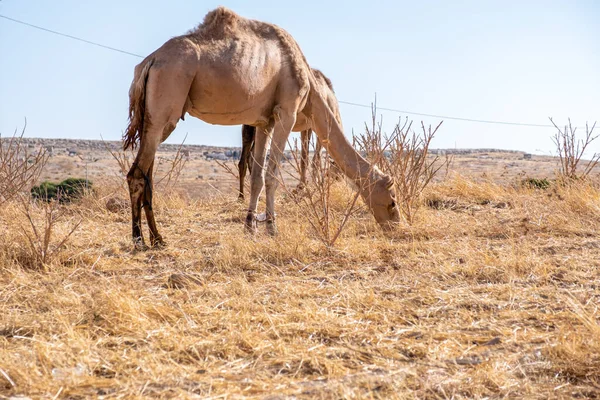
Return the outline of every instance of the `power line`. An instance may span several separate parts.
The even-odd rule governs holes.
[[[410,115],[437,118],[448,120],[501,125],[546,128],[553,128],[553,125],[545,124],[538,124],[515,122],[490,120],[456,117],[432,114],[415,112],[396,109],[381,107],[377,107],[378,110],[394,112]],[[88,44],[140,58],[144,58],[144,56],[95,42],[71,35],[59,32],[19,20],[0,14],[0,18],[1,18],[30,27],[46,32],[61,36]],[[372,106],[363,104],[338,100],[339,103],[364,108],[372,108]]]
[[[32,24],[22,21],[0,14],[0,18],[2,18],[27,26],[43,31],[55,34],[61,36],[65,37],[85,43],[93,45],[110,50],[133,56],[141,58],[145,58],[143,56],[130,52],[112,47],[91,41],[74,36],[66,34],[52,30]]]
[[[513,126],[536,127],[545,128],[554,127],[553,125],[535,124],[503,121],[485,120],[467,118],[446,116],[408,111],[401,110],[381,107],[377,106],[376,109],[378,110],[395,112],[403,114],[419,116],[438,118],[446,120],[452,120],[481,123],[492,124],[509,125]],[[362,104],[343,101],[338,101],[339,103],[344,104],[360,107],[367,108],[372,108],[372,106]]]

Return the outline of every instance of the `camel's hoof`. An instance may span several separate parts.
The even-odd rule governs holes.
[[[133,239],[134,249],[136,251],[144,251],[148,250],[148,247],[144,242],[143,238],[139,237],[141,238],[135,238]]]
[[[278,232],[278,230],[275,221],[270,220],[272,221],[266,221],[266,231],[268,235],[273,236],[277,236]]]
[[[152,247],[158,249],[167,247],[167,245],[165,241],[163,240],[161,236],[156,237],[158,238],[152,239],[151,238],[151,243]]]
[[[245,232],[251,235],[254,235],[258,233],[258,229],[257,229],[256,225],[250,225],[246,224],[245,227]]]
[[[248,213],[248,214],[245,221],[245,231],[250,234],[256,234],[257,232],[257,223],[255,217],[253,213]]]

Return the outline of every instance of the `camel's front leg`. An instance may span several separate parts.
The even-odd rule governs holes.
[[[285,148],[285,146],[296,119],[296,111],[286,112],[280,110],[275,114],[276,118],[267,173],[265,178],[266,182],[266,225],[267,233],[274,236],[277,232],[274,207],[275,203],[275,194],[279,181],[279,167]]]
[[[273,125],[272,123],[265,127],[261,127],[256,129],[255,139],[254,143],[253,166],[251,170],[251,179],[250,198],[248,211],[245,223],[246,230],[251,233],[255,233],[257,229],[257,223],[255,217],[259,197],[264,185],[264,164],[265,164],[269,138],[273,131]]]

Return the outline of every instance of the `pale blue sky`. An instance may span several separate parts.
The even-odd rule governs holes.
[[[569,115],[579,126],[600,119],[600,3],[596,0],[553,0],[357,1],[333,2],[306,0],[301,2],[224,0],[220,2],[179,0],[161,1],[1,0],[0,14],[146,56],[171,37],[184,33],[202,20],[206,12],[222,4],[245,16],[275,23],[289,31],[299,43],[311,65],[320,69],[332,79],[339,100],[369,105],[376,92],[379,106],[418,112],[481,119],[547,124],[549,115],[563,123]],[[39,31],[0,18],[0,134],[9,135],[28,118],[27,137],[105,138],[118,140],[126,124],[128,91],[134,68],[140,59]],[[489,147],[550,152],[552,129],[503,126],[445,120],[434,147]],[[188,132],[188,143],[219,145],[240,145],[240,127],[219,127],[208,125],[190,117],[179,125],[168,142],[180,142]],[[342,104],[341,111],[346,132],[361,130],[370,116],[370,110]],[[383,111],[384,125],[389,131],[399,114]],[[414,116],[413,120],[436,124],[439,119]],[[600,142],[593,150],[600,151]]]

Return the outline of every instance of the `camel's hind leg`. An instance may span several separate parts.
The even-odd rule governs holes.
[[[163,240],[161,235],[159,234],[154,216],[152,200],[153,188],[153,179],[154,159],[149,169],[148,176],[149,179],[146,185],[144,192],[144,196],[142,201],[142,205],[146,215],[147,223],[149,228],[150,240],[151,246],[163,246],[166,244]]]
[[[322,171],[321,153],[322,147],[321,140],[317,137],[316,139],[315,150],[312,161],[312,176],[316,179],[320,178],[316,175]]]
[[[244,197],[244,185],[246,173],[247,170],[252,171],[251,162],[252,162],[251,155],[253,148],[254,140],[256,129],[255,127],[247,125],[243,125],[242,132],[242,149],[240,158],[238,166],[239,172],[239,194],[238,198],[243,201]]]
[[[148,129],[143,136],[138,153],[127,176],[128,183],[132,208],[132,238],[135,246],[141,249],[145,248],[142,232],[141,214],[142,204],[146,210],[146,214],[150,224],[150,217],[147,210],[152,210],[152,168],[156,151],[160,142],[160,136],[155,135],[151,136],[152,129]],[[153,214],[151,214],[152,223],[155,230],[150,236],[155,239],[161,237],[156,230]]]
[[[310,141],[312,131],[309,129],[301,132],[301,149],[300,172],[300,184],[297,186],[301,189],[306,186],[307,182],[307,167],[309,151]]]
[[[194,74],[186,74],[186,70],[180,69],[176,70],[156,68],[152,67],[149,73],[146,89],[146,116],[143,131],[141,135],[140,146],[137,156],[127,176],[132,207],[132,237],[136,247],[145,248],[141,225],[141,209],[143,205],[149,227],[151,245],[164,244],[161,236],[158,231],[153,212],[152,195],[152,170],[156,152],[160,143],[166,139],[175,128],[178,121],[181,116]]]

